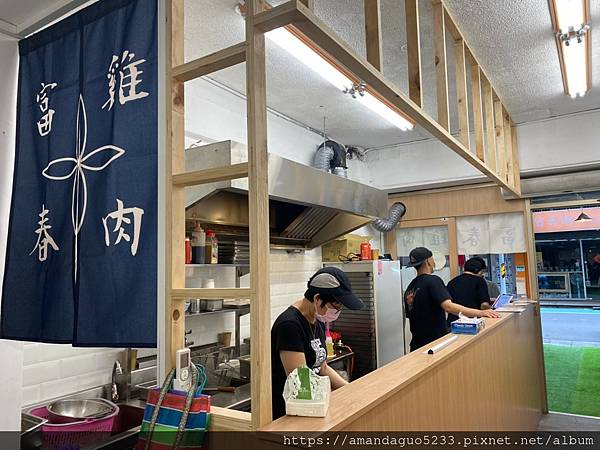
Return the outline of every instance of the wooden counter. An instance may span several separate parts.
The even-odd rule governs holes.
[[[459,335],[458,340],[434,355],[428,355],[419,350],[394,361],[332,393],[329,411],[326,418],[283,417],[260,429],[273,432],[308,431],[316,432],[337,431],[521,431],[536,430],[545,404],[545,392],[543,381],[543,361],[538,304],[529,304],[523,313],[504,313],[500,319],[486,319],[486,328],[476,336]],[[447,336],[435,342],[442,342]]]

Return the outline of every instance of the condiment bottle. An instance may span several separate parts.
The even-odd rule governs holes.
[[[197,222],[191,238],[192,254],[192,262],[195,264],[204,264],[206,260],[205,259],[206,234],[202,228],[199,222]]]
[[[211,230],[207,230],[206,237],[206,264],[218,264],[218,243],[215,232]]]
[[[367,260],[365,261],[371,260],[371,247],[370,242],[366,241],[362,243],[361,244],[360,246],[361,260]]]

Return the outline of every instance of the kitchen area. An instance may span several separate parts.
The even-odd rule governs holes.
[[[339,37],[341,11],[329,2],[282,2],[185,0],[98,0],[15,44],[13,83],[16,116],[14,120],[14,183],[0,186],[7,239],[2,296],[0,338],[14,346],[0,348],[14,364],[7,385],[20,387],[6,394],[15,415],[21,413],[20,449],[131,449],[152,438],[155,427],[168,431],[153,438],[180,439],[180,428],[193,422],[193,433],[219,438],[231,432],[351,431],[535,429],[546,407],[537,284],[536,259],[530,200],[521,197],[517,127],[461,36],[462,52],[455,46],[464,79],[457,92],[411,81],[406,94],[383,76],[381,61],[354,51]],[[405,291],[424,265],[445,284],[464,273],[465,262],[477,255],[489,265],[481,275],[504,294],[519,302],[516,310],[479,317],[472,322],[473,335],[447,334],[413,352]],[[323,367],[329,375],[317,412],[274,416],[272,324],[299,302],[309,311],[304,342],[320,367],[293,366],[310,378]],[[418,21],[443,19],[450,33],[460,34],[445,2],[407,2],[405,12],[387,11],[409,32],[411,76],[420,76]],[[307,295],[314,275],[323,269],[342,273],[363,308],[352,309],[339,300]],[[63,44],[80,56],[81,63],[52,69],[57,81],[46,81],[46,55],[63,55]],[[381,14],[379,1],[349,6],[353,16]],[[486,396],[466,389],[485,377],[491,387]],[[429,62],[438,61],[440,45],[423,47]],[[412,262],[412,250],[426,246],[431,256]],[[315,322],[326,315],[322,350]],[[454,410],[457,396],[477,415]],[[468,107],[481,106],[469,132]],[[38,86],[43,77],[42,92],[33,96],[20,86]],[[288,376],[282,353],[301,353],[286,347],[278,356]],[[119,29],[123,23],[133,23],[131,36]],[[62,43],[60,33],[81,38]],[[578,265],[546,269],[580,271]],[[394,34],[393,48],[407,48]],[[442,99],[445,91],[447,116],[444,123]],[[477,76],[467,77],[466,60]],[[47,122],[56,111],[54,132]],[[448,91],[460,98],[450,106]],[[432,30],[429,39],[447,39]],[[99,36],[114,35],[118,45]],[[427,108],[441,110],[438,119]]]

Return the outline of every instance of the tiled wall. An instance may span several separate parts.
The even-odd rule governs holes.
[[[306,289],[306,283],[310,276],[322,266],[320,248],[302,253],[289,253],[284,250],[271,250],[270,266],[271,274],[271,293],[272,321],[292,303],[302,297]],[[218,333],[225,331],[231,331],[234,340],[235,318],[233,313],[204,316],[194,316],[186,318],[186,329],[191,329],[193,333],[187,336],[189,340],[194,342],[194,346],[216,342]],[[241,317],[240,332],[242,339],[250,336],[250,316]]]
[[[29,405],[105,384],[110,383],[113,364],[118,357],[120,349],[74,348],[69,345],[26,343],[24,347],[23,374],[23,406]]]
[[[68,345],[58,345],[27,343],[24,347],[23,378],[23,406],[29,405],[101,385],[110,383],[113,364],[119,353],[119,349],[74,348]],[[292,303],[302,297],[309,277],[321,267],[321,248],[303,253],[288,253],[284,250],[271,250],[271,273],[272,321]],[[235,331],[234,314],[227,313],[204,316],[187,317],[186,322],[186,329],[192,329],[193,333],[187,337],[197,345],[209,344],[217,341],[217,334],[224,331]],[[243,316],[241,322],[241,338],[250,337],[250,323],[249,316]],[[153,352],[144,350],[143,356]]]

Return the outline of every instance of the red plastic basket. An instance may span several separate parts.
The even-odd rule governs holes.
[[[119,413],[119,407],[114,405],[115,411],[108,416],[98,419],[92,419],[62,424],[46,423],[42,426],[43,449],[48,450],[57,450],[74,446],[80,447],[97,441],[106,440],[110,437],[117,417]],[[49,414],[47,406],[32,409],[29,413],[34,416],[46,419],[49,419]]]

